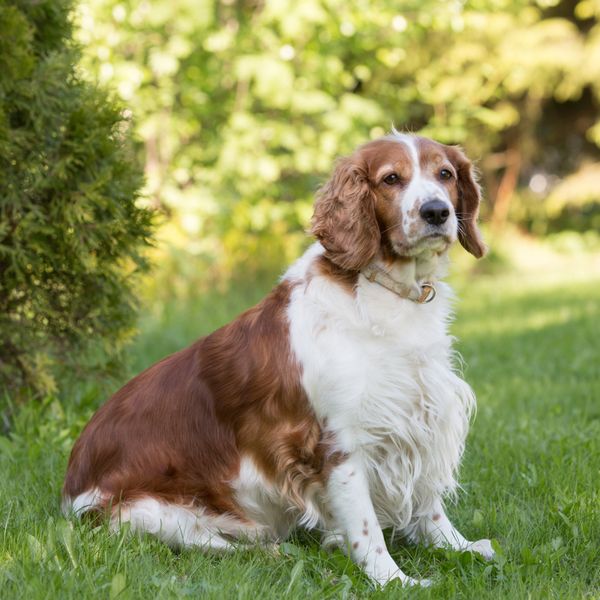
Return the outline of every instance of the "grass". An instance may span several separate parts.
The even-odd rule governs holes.
[[[455,278],[461,300],[453,332],[460,338],[459,347],[467,363],[466,376],[478,393],[479,409],[470,434],[461,475],[464,491],[449,512],[461,531],[470,538],[492,537],[499,556],[489,564],[467,554],[408,547],[393,542],[393,554],[406,573],[434,578],[434,588],[404,590],[395,583],[379,591],[340,553],[324,554],[312,534],[300,533],[283,545],[279,557],[261,550],[218,557],[191,550],[176,554],[152,538],[110,534],[104,526],[66,522],[59,513],[59,492],[70,448],[79,431],[102,400],[94,391],[75,390],[67,395],[17,409],[12,431],[0,441],[0,598],[177,598],[187,596],[216,598],[382,598],[404,596],[423,598],[600,598],[600,370],[599,365],[600,269],[595,258],[524,252],[529,266],[515,265],[510,274]],[[137,369],[221,324],[262,295],[262,288],[223,296],[209,295],[186,309],[172,305],[160,315],[149,316],[142,324],[144,330],[133,351]]]

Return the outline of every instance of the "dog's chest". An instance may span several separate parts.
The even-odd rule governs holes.
[[[312,302],[310,296],[299,294],[290,316],[292,348],[302,367],[304,386],[318,416],[344,437],[353,436],[353,446],[400,431],[406,424],[421,421],[425,423],[445,412],[451,392],[445,393],[449,381],[454,381],[455,376],[452,370],[450,339],[446,331],[444,314],[440,307],[416,306],[385,297],[378,304],[365,302],[358,307],[341,296],[334,310]]]
[[[427,343],[409,344],[386,332],[381,334],[377,328],[375,335],[350,336],[334,341],[321,339],[315,343],[325,348],[337,345],[338,350],[323,356],[323,367],[312,372],[306,371],[306,382],[315,391],[310,396],[317,410],[340,434],[353,436],[353,445],[368,447],[384,443],[396,445],[399,437],[414,436],[425,428],[430,429],[448,411],[453,400],[452,388],[455,377],[451,369],[448,341],[443,338]]]
[[[446,330],[447,308],[442,294],[438,306],[415,306],[385,298],[383,303],[362,306],[362,312],[340,298],[333,311],[302,296],[291,316],[292,347],[302,366],[304,387],[317,415],[325,427],[333,432],[341,450],[361,456],[368,476],[374,504],[382,522],[399,525],[407,522],[417,508],[426,506],[454,484],[454,474],[462,451],[472,397],[471,389],[456,375],[452,366],[451,340]]]

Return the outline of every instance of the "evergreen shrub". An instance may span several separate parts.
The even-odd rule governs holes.
[[[103,90],[83,78],[78,71],[79,50],[72,40],[71,0],[0,0],[0,389],[12,393],[42,394],[53,390],[64,373],[79,375],[112,373],[120,363],[120,351],[131,330],[135,314],[134,275],[147,267],[143,248],[150,243],[152,213],[137,203],[143,170],[134,157],[129,125],[121,107]]]

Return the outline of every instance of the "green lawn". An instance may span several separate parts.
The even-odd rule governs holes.
[[[59,512],[59,493],[70,447],[101,398],[96,393],[75,391],[67,398],[18,409],[11,433],[0,439],[0,598],[171,598],[189,596],[208,598],[378,598],[402,596],[430,598],[600,598],[600,269],[583,267],[579,257],[563,258],[559,271],[553,262],[504,275],[457,279],[460,301],[453,331],[460,339],[459,348],[467,364],[466,375],[478,394],[479,410],[471,430],[462,472],[463,493],[449,512],[467,538],[495,538],[499,550],[497,560],[488,564],[467,554],[407,547],[393,542],[393,554],[406,573],[433,578],[434,588],[404,591],[396,583],[377,591],[341,553],[324,554],[313,537],[302,533],[282,546],[278,557],[259,550],[218,557],[191,550],[175,554],[152,538],[127,538],[124,533],[111,535],[105,528],[64,521]],[[225,298],[206,297],[193,308],[172,307],[160,317],[146,317],[141,335],[134,348],[137,369],[219,325],[264,293],[258,289]]]

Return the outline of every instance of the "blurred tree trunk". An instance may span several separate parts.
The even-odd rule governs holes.
[[[507,149],[504,154],[504,171],[500,179],[495,195],[491,218],[491,225],[494,230],[499,230],[503,228],[507,220],[511,202],[518,183],[522,164],[522,152],[516,138]]]

